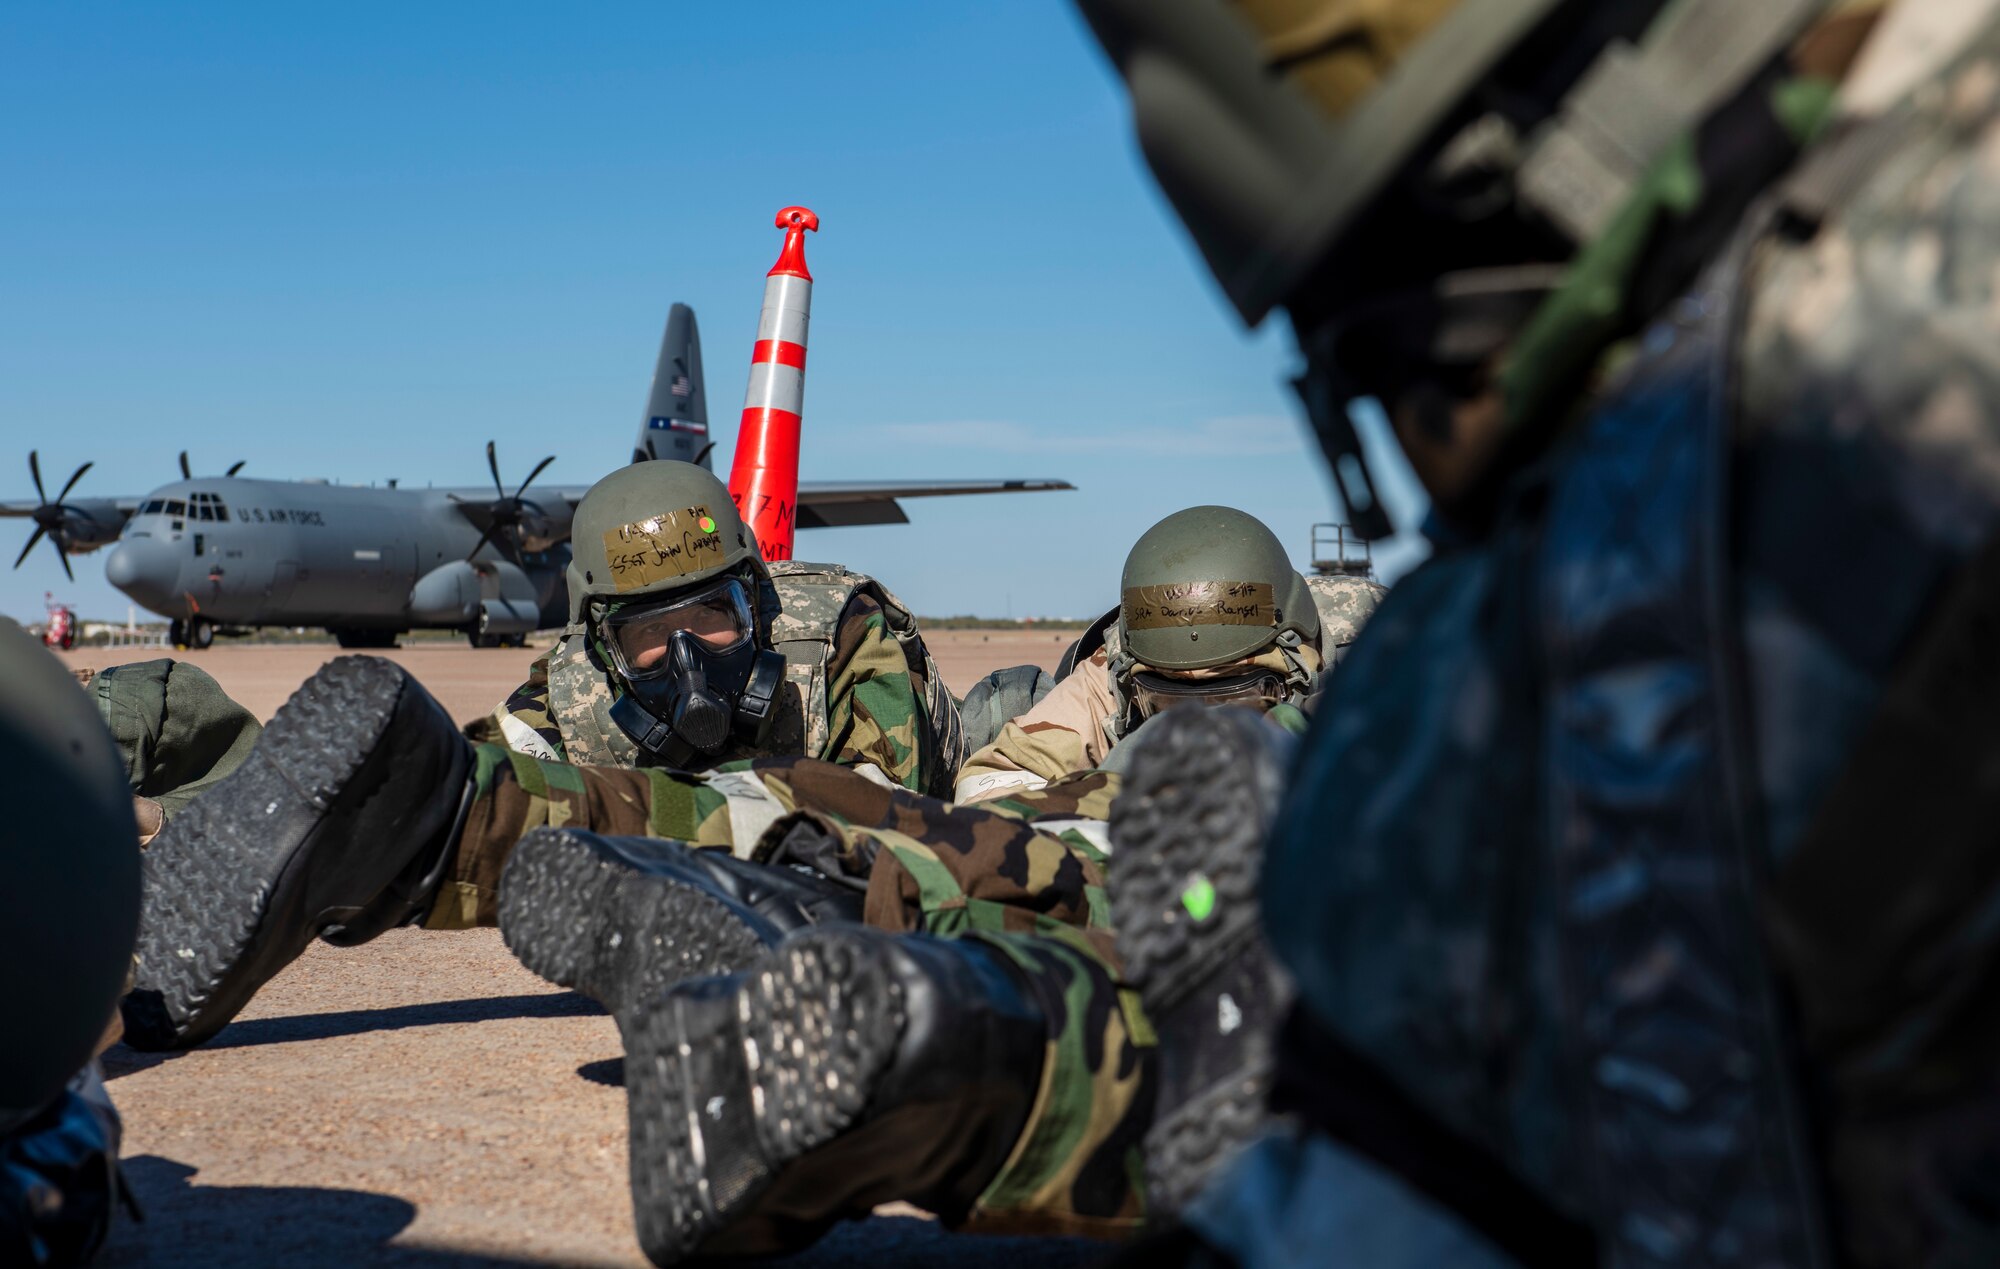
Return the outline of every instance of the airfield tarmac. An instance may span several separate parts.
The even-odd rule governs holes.
[[[351,950],[319,944],[274,980],[209,1046],[181,1055],[141,1054],[120,1044],[105,1056],[113,1094],[126,1123],[126,1172],[146,1221],[121,1220],[98,1263],[107,1266],[349,1266],[645,1265],[633,1237],[627,1181],[621,1051],[615,1025],[592,1001],[549,985],[519,966],[493,930],[443,934],[403,930]],[[912,1210],[883,1210],[794,1258],[763,1263],[823,1269],[952,1263],[956,1269],[1088,1265],[1103,1249],[1078,1241],[953,1236]],[[425,644],[384,654],[407,666],[461,722],[490,710],[520,679],[536,652]],[[205,668],[238,700],[266,720],[300,682],[338,651],[330,646],[220,645],[179,655]],[[941,631],[927,637],[948,682],[960,692],[993,667],[1030,662],[1052,667],[1073,633]],[[165,655],[155,648],[68,653],[71,665],[97,667]]]

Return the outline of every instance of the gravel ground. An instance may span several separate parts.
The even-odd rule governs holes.
[[[109,1266],[644,1265],[633,1236],[625,1167],[625,1103],[617,1028],[591,1001],[549,985],[519,966],[493,930],[442,934],[401,930],[353,950],[317,945],[270,984],[214,1042],[187,1055],[146,1055],[118,1045],[105,1056],[113,1094],[126,1120],[128,1177],[147,1219],[120,1224],[99,1263]],[[957,1269],[1084,1265],[1098,1258],[1099,1248],[1073,1241],[952,1236],[913,1211],[884,1211],[779,1264],[824,1268],[951,1264]],[[518,680],[534,652],[421,646],[388,654],[411,669],[461,721],[490,709]],[[223,646],[187,655],[264,718],[335,650],[326,646]],[[952,631],[930,637],[934,653],[957,691],[996,666],[1031,661],[1052,666],[1071,635]],[[72,664],[100,666],[159,654],[131,650],[71,654]]]

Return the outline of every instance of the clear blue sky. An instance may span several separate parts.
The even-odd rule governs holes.
[[[1234,504],[1263,517],[1304,560],[1312,521],[1336,518],[1334,496],[1283,381],[1293,355],[1281,320],[1243,334],[1139,161],[1115,82],[1071,9],[1055,0],[782,5],[313,4],[0,6],[0,386],[0,498],[31,497],[25,451],[38,446],[51,486],[91,458],[80,494],[139,494],[174,477],[180,448],[211,473],[243,458],[254,475],[479,484],[489,437],[512,474],[555,452],[548,479],[587,484],[629,453],[668,304],[692,303],[702,326],[719,469],[725,472],[779,206],[807,203],[824,222],[808,253],[817,279],[805,419],[805,474],[825,478],[1067,477],[1081,493],[909,503],[911,526],[802,533],[798,552],[876,573],[920,612],[1078,616],[1109,606],[1129,543],[1160,515],[1201,501]],[[95,615],[123,615],[127,601],[103,581],[103,554],[76,557],[73,587],[44,546],[18,572],[0,573],[0,613],[32,618],[49,588]],[[0,522],[1,569],[31,531],[27,521]],[[1412,521],[1415,483],[1396,470],[1387,496]],[[1388,553],[1387,572],[1407,565],[1414,543]]]

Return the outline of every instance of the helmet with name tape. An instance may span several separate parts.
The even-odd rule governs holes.
[[[638,462],[614,471],[593,485],[576,509],[571,530],[572,557],[567,574],[571,622],[583,620],[590,608],[624,604],[638,599],[686,591],[746,568],[762,570],[755,539],[740,517],[726,486],[707,469],[673,459]]]

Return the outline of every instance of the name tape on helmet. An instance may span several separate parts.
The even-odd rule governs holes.
[[[621,593],[717,566],[727,557],[723,541],[707,506],[697,506],[618,526],[602,535],[614,587]]]
[[[1127,629],[1139,630],[1191,626],[1217,626],[1222,625],[1276,627],[1280,621],[1272,585],[1259,582],[1221,581],[1126,588],[1123,593],[1122,606]]]

